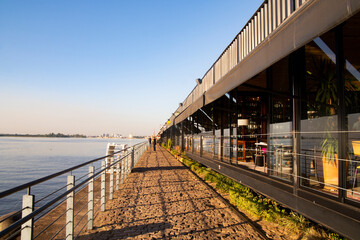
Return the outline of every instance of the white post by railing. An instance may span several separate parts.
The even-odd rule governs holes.
[[[101,175],[101,211],[105,211],[105,204],[106,200],[105,196],[106,190],[106,171],[103,171]],[[105,161],[102,161],[102,164],[101,168],[102,170],[105,169],[106,164]]]
[[[66,220],[66,240],[73,240],[74,236],[74,191],[73,191],[67,195],[67,201]],[[70,176],[67,177],[67,190],[69,190],[74,187],[75,180],[75,176],[70,175]]]
[[[129,154],[126,158],[125,163],[125,168],[124,181],[126,179],[128,174],[129,160]]]
[[[125,181],[127,174],[127,162],[128,156],[127,155],[129,154],[129,150],[125,150],[127,151],[124,153],[126,156],[124,159],[123,163],[124,165],[124,181]]]
[[[88,189],[88,228],[89,230],[93,229],[94,211],[94,180],[93,178],[89,180]],[[94,174],[94,166],[90,166],[89,169],[89,177],[92,177]]]
[[[34,195],[26,194],[27,195],[23,195],[23,201],[22,206],[23,208],[22,213],[22,217],[24,217],[28,215],[33,212],[34,208]],[[33,219],[31,219],[26,222],[27,223],[22,224],[21,229],[21,240],[30,240],[32,239],[33,231]]]
[[[124,182],[125,167],[125,163],[126,157],[125,158],[124,156],[126,156],[126,150],[124,151],[123,152],[123,159],[121,161],[121,184],[125,183]]]
[[[110,169],[110,182],[109,197],[110,200],[113,199],[114,187],[114,166],[111,166]],[[111,157],[110,162],[110,164],[113,164],[114,162],[114,157]]]
[[[120,172],[120,154],[117,154],[117,160],[118,162],[116,166],[116,190],[119,190]]]
[[[129,170],[129,174],[134,165],[135,157],[135,147],[132,147],[131,162],[130,169]]]

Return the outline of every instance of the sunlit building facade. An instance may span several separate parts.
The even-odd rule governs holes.
[[[209,70],[202,79],[197,80],[197,85],[160,131],[162,141],[166,143],[170,138],[174,146],[179,146],[191,157],[209,167],[224,174],[306,216],[350,238],[360,237],[360,11],[360,1],[352,0],[345,1],[333,0],[270,0],[264,2],[257,11]]]

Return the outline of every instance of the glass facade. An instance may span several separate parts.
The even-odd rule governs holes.
[[[226,162],[243,169],[303,190],[340,201],[348,200],[360,204],[360,48],[358,42],[360,30],[360,14],[357,14],[341,25],[323,34],[277,62],[211,103],[203,107],[183,121],[184,149],[206,158]]]
[[[346,196],[350,199],[360,201],[360,124],[360,54],[359,56],[360,48],[358,43],[360,28],[360,15],[357,14],[346,22],[342,27],[343,39],[344,61],[344,75],[345,107],[346,123],[345,127],[348,132],[346,138],[347,142],[346,175],[346,186],[347,192]]]
[[[268,135],[268,167],[269,175],[289,181],[293,178],[293,154],[292,123],[292,102],[291,87],[289,69],[289,57],[285,57],[285,58],[276,63],[271,67],[269,69],[269,89],[271,89],[271,93],[269,97],[270,107],[270,119]]]
[[[334,31],[331,31],[315,39],[305,46],[305,79],[303,87],[301,102],[302,107],[301,112],[301,174],[303,178],[302,184],[320,190],[326,191],[332,194],[338,194],[338,158],[337,154],[338,150],[338,109],[337,102],[338,90],[336,74],[335,37]]]

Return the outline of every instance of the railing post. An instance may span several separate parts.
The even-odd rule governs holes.
[[[124,182],[127,176],[128,161],[128,156],[126,156],[124,160]]]
[[[111,166],[110,169],[110,184],[109,195],[109,199],[111,200],[113,199],[114,187],[114,166]],[[110,164],[113,164],[114,162],[114,157],[111,157]]]
[[[125,160],[125,164],[124,177],[124,182],[126,178],[127,178],[128,170],[128,164],[129,156],[127,156]]]
[[[117,154],[117,160],[118,162],[116,166],[116,190],[119,190],[119,186],[120,174],[120,161],[121,157],[120,159],[120,154]]]
[[[74,237],[74,191],[73,191],[67,195],[67,201],[66,220],[66,240],[72,240]],[[75,176],[70,175],[70,176],[67,177],[67,190],[69,190],[74,187],[75,180]]]
[[[88,228],[89,230],[93,229],[94,211],[94,179],[92,178],[89,180],[88,189]],[[89,169],[89,177],[91,177],[94,175],[94,166],[90,166]]]
[[[106,200],[105,196],[106,190],[106,171],[104,170],[101,175],[101,211],[105,211],[105,204]],[[101,168],[102,170],[105,169],[106,163],[105,165],[105,161],[102,161],[102,165]]]
[[[121,184],[125,183],[124,182],[125,167],[125,163],[126,157],[125,159],[126,153],[126,149],[123,153],[123,157],[121,161]]]
[[[30,193],[23,195],[22,209],[22,217],[24,217],[28,215],[33,212],[34,208],[34,195],[30,195]],[[26,222],[27,223],[22,224],[21,229],[21,240],[30,240],[32,239],[33,231],[33,219],[31,219]]]
[[[129,172],[131,172],[132,167],[133,169],[135,158],[135,147],[132,147],[131,161],[130,170]]]

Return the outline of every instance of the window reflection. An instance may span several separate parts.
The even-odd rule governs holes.
[[[346,178],[347,197],[354,200],[360,201],[360,71],[360,49],[358,41],[359,37],[360,27],[359,23],[360,19],[360,14],[357,14],[347,21],[343,28],[343,43],[345,63],[345,101],[347,118],[348,138],[348,148],[346,170],[347,171]]]
[[[293,172],[293,150],[292,127],[292,99],[290,95],[289,59],[287,56],[285,58],[273,65],[271,69],[272,88],[273,92],[271,96],[271,115],[269,132],[268,137],[268,149],[267,153],[268,159],[268,171],[269,175],[289,181],[292,180]]]
[[[302,179],[302,185],[307,186],[336,195],[338,192],[338,144],[338,132],[337,111],[338,92],[336,76],[336,68],[334,50],[335,42],[334,33],[330,31],[305,46],[306,79],[302,88],[302,98],[301,143],[300,158],[301,164],[300,168]]]

